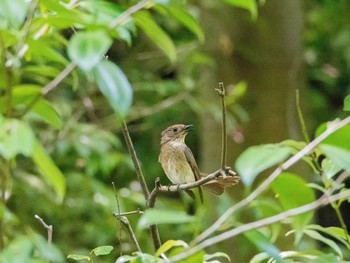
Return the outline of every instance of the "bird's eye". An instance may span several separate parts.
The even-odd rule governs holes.
[[[173,132],[177,132],[179,130],[177,128],[173,128],[172,130]]]

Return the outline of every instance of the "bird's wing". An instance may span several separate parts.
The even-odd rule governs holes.
[[[190,149],[186,146],[184,150],[185,158],[186,156],[187,161],[189,164],[192,170],[196,181],[200,179],[201,178],[199,169],[192,153]],[[203,202],[203,196],[202,189],[199,185],[198,190],[199,188],[199,193],[202,204]]]

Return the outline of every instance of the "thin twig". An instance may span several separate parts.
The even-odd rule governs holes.
[[[208,239],[186,251],[170,259],[170,262],[176,262],[188,257],[201,250],[205,248],[228,239],[250,230],[255,229],[281,221],[293,216],[299,215],[309,211],[314,210],[322,206],[324,206],[332,202],[350,197],[350,189],[330,196],[328,196],[325,194],[315,201],[299,207],[292,209],[286,211],[276,215],[266,218],[249,223],[240,226]]]
[[[45,223],[45,222],[40,216],[36,215],[35,216],[35,217],[42,225],[46,230],[47,228],[47,232],[48,238],[47,236],[48,244],[51,245],[52,243],[53,227],[52,225],[49,225]]]
[[[307,130],[305,122],[302,111],[300,101],[300,94],[299,90],[296,90],[296,106],[299,119],[302,130],[303,135],[306,142],[309,143],[310,141],[310,139]]]
[[[108,29],[110,31],[114,30],[117,26],[127,21],[128,18],[135,13],[140,10],[147,7],[152,5],[155,2],[152,0],[144,0],[142,1],[141,1],[135,5],[132,6],[126,10],[116,18],[109,24]]]
[[[122,132],[127,145],[128,150],[132,160],[138,180],[140,183],[146,202],[146,206],[148,207],[148,202],[150,195],[146,182],[145,178],[142,171],[140,164],[129,133],[125,120],[123,120],[122,123]],[[159,234],[158,229],[156,225],[151,225],[150,228],[151,235],[155,249],[157,250],[160,247],[161,243]]]
[[[7,181],[10,176],[10,172],[11,166],[10,160],[4,159],[6,158],[1,157],[0,160],[0,168],[1,197],[1,203],[2,207],[6,207],[6,203],[7,185]],[[1,216],[0,221],[0,249],[1,251],[4,247],[5,226],[4,218],[5,217]]]
[[[220,95],[222,110],[222,145],[221,162],[221,166],[222,170],[225,170],[226,169],[226,165],[227,147],[227,134],[226,115],[225,95],[225,88],[223,82],[220,82],[219,85],[219,89],[215,89],[218,93],[219,97]]]
[[[341,121],[336,121],[332,122],[326,130],[320,135],[312,141],[301,150],[293,156],[287,160],[279,167],[274,170],[271,175],[266,178],[261,185],[254,190],[250,195],[230,208],[220,217],[208,228],[202,233],[193,240],[193,244],[197,244],[212,234],[221,227],[223,223],[231,217],[231,215],[241,208],[246,206],[264,191],[282,172],[290,167],[300,160],[311,151],[320,143],[326,138],[337,130],[341,128],[350,123],[350,116]]]
[[[142,251],[140,247],[136,237],[132,228],[127,217],[125,216],[121,216],[115,213],[112,214],[126,227],[130,237],[131,237],[132,241],[134,244],[136,248],[139,252],[143,252]]]
[[[113,213],[113,215],[117,217],[118,216],[125,216],[132,215],[141,214],[145,213],[138,208],[137,210],[128,212],[123,212]]]

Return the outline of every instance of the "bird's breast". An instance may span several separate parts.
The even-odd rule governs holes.
[[[192,170],[188,162],[184,153],[184,147],[188,147],[182,143],[169,142],[163,145],[162,145],[160,154],[159,161],[165,173],[169,179],[173,184],[178,184],[187,183],[195,181],[195,178]]]

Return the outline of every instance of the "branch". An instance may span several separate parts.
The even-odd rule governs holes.
[[[148,206],[148,202],[150,195],[146,182],[145,178],[144,176],[138,159],[127,127],[125,120],[123,120],[122,123],[122,132],[127,145],[128,150],[132,160],[138,180],[140,183],[146,202],[147,208]],[[155,249],[157,250],[160,246],[161,245],[160,238],[157,226],[155,225],[151,225],[150,230]]]
[[[299,207],[285,211],[285,212],[266,218],[249,223],[240,226],[213,237],[204,241],[198,245],[170,259],[170,262],[176,262],[188,257],[201,250],[212,245],[217,243],[228,239],[238,235],[244,232],[259,228],[263,226],[269,225],[286,219],[292,216],[295,216],[318,208],[326,205],[332,202],[342,199],[350,197],[350,190],[346,190],[337,194],[329,196],[325,194],[315,201]]]
[[[197,244],[219,229],[224,222],[231,217],[231,215],[241,208],[246,206],[264,191],[282,172],[290,167],[300,160],[311,151],[326,138],[333,133],[339,129],[350,123],[350,116],[341,121],[335,121],[331,123],[327,129],[321,135],[316,138],[297,153],[293,156],[284,162],[281,166],[276,168],[270,176],[265,179],[261,185],[254,190],[251,194],[241,201],[230,208],[213,224],[206,230],[196,238],[193,240],[193,244]]]
[[[227,134],[226,115],[225,95],[225,88],[223,82],[220,82],[219,85],[219,89],[215,89],[218,93],[221,99],[222,113],[222,145],[221,162],[221,166],[222,170],[225,170],[226,169],[226,165],[227,147]]]
[[[114,213],[112,214],[127,228],[129,235],[131,238],[135,246],[139,252],[143,252],[142,251],[137,240],[133,230],[131,226],[127,217],[126,216]]]
[[[52,243],[53,227],[52,225],[49,225],[45,223],[45,222],[40,216],[36,215],[35,214],[35,218],[42,224],[45,229],[47,229],[48,240],[48,244],[51,245]]]

